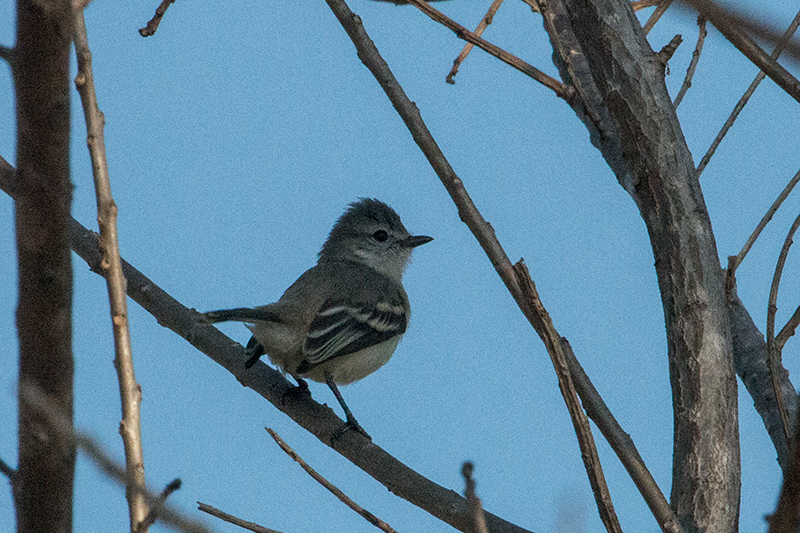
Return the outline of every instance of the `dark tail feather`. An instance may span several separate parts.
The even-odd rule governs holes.
[[[245,354],[248,358],[244,365],[246,369],[250,368],[266,353],[264,348],[257,339],[253,336],[249,341],[247,345],[245,350]]]
[[[275,313],[272,311],[254,308],[236,308],[234,309],[220,310],[208,312],[203,314],[204,318],[210,322],[215,323],[229,321],[252,322],[260,322],[269,321],[278,322],[279,320]]]

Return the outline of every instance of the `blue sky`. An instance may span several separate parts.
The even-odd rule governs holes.
[[[136,31],[150,19],[157,3],[94,1],[86,11],[99,103],[106,117],[106,141],[123,257],[185,305],[203,310],[271,303],[314,261],[329,229],[349,201],[373,196],[393,205],[410,231],[436,238],[417,251],[404,279],[413,310],[410,327],[389,365],[342,391],[354,414],[379,446],[435,482],[462,493],[461,461],[474,460],[479,495],[489,511],[534,531],[602,531],[571,425],[546,352],[508,294],[419,150],[324,2],[175,3],[154,37],[142,39]],[[463,43],[412,7],[351,0],[365,26],[513,261],[523,256],[559,332],[568,338],[591,379],[634,442],[665,494],[670,492],[672,417],[662,310],[645,225],[572,111],[544,87],[476,49],[450,86],[443,81]],[[131,302],[130,317],[137,377],[143,389],[142,422],[148,483],[159,489],[178,476],[184,484],[170,501],[198,517],[197,500],[281,531],[372,531],[373,527],[339,503],[279,450],[262,428],[271,426],[307,461],[352,498],[400,531],[450,532],[451,528],[398,498],[336,454]],[[797,136],[800,106],[768,80],[764,81],[701,178],[721,258],[737,253],[767,208],[800,166]],[[105,283],[75,256],[74,347],[76,366],[76,422],[121,460],[120,413]],[[694,82],[678,111],[689,146],[697,162],[758,70],[711,28]],[[0,332],[0,458],[16,464],[16,278],[12,200],[0,196]],[[743,477],[741,531],[765,531],[763,516],[773,510],[780,481],[774,450],[744,388],[739,386]],[[800,200],[791,196],[738,271],[739,294],[764,332],[767,298],[777,255]],[[128,527],[124,491],[80,457],[76,477],[75,531],[121,531]],[[484,36],[555,77],[550,48],[538,17],[521,2],[508,1]],[[594,433],[623,530],[659,531],[635,487],[601,436]],[[87,227],[96,228],[95,200],[79,101],[73,91],[73,215]],[[685,39],[672,61],[667,86],[676,95],[698,35],[693,15],[670,11],[649,36],[656,51],[679,32]],[[13,91],[8,67],[0,67],[0,155],[14,162]],[[778,305],[779,328],[799,303],[797,250],[790,256]],[[456,0],[436,5],[468,28],[478,24],[489,2]],[[784,0],[757,12],[784,29],[797,7]],[[14,44],[14,9],[10,2],[0,5],[0,44]],[[0,491],[0,530],[14,522],[10,489]],[[800,372],[796,339],[783,352],[787,369]],[[339,409],[326,386],[312,383],[313,398]],[[221,329],[243,344],[250,334],[241,324],[223,324]],[[217,532],[239,530],[208,517]],[[797,76],[798,62],[783,62]]]

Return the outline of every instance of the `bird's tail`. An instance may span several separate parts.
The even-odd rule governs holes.
[[[211,323],[215,323],[228,321],[251,322],[263,322],[267,321],[274,322],[279,322],[277,315],[272,311],[267,309],[251,308],[233,308],[235,309],[218,310],[205,313],[202,316]]]

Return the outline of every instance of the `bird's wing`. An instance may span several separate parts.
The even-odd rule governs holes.
[[[408,321],[408,315],[402,299],[398,297],[390,300],[383,300],[372,306],[361,305],[345,302],[328,301],[321,308],[312,321],[304,346],[305,360],[301,366],[309,369],[335,357],[353,353],[388,340],[405,332]]]

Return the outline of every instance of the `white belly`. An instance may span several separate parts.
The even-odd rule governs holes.
[[[397,347],[403,335],[399,335],[388,340],[353,353],[334,358],[314,368],[301,377],[325,383],[325,374],[329,374],[335,383],[341,385],[346,385],[359,380],[374,372],[387,363],[390,359]]]

